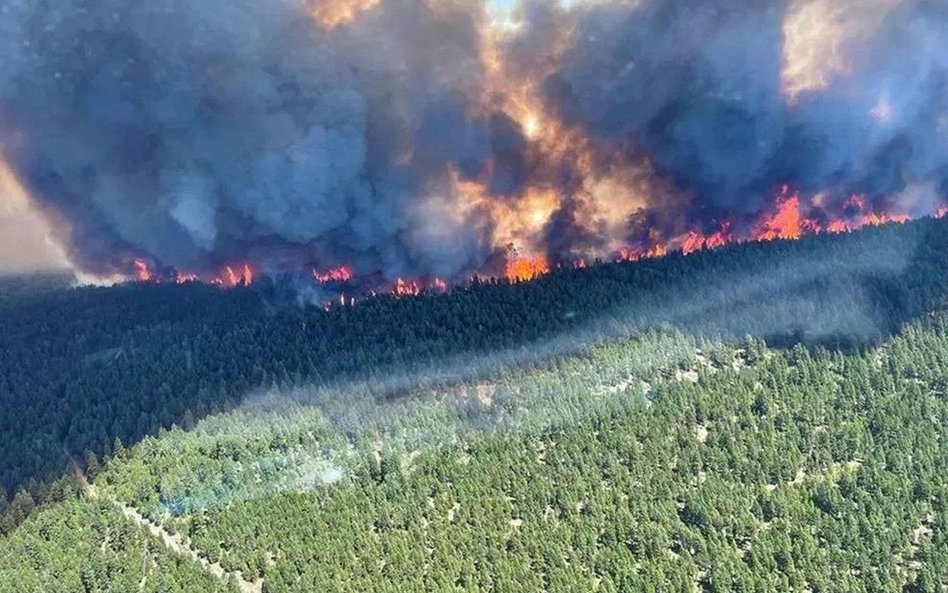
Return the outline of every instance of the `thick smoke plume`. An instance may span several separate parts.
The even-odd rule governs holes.
[[[601,3],[572,11],[555,11],[554,27],[572,26],[572,40],[553,73],[543,81],[543,101],[568,125],[580,127],[594,139],[618,150],[626,148],[652,156],[658,169],[713,210],[758,212],[762,199],[786,182],[807,193],[866,194],[873,198],[897,197],[912,186],[929,185],[943,195],[948,193],[948,95],[946,87],[948,4],[919,0],[873,0],[866,2],[827,0],[745,2],[740,0],[648,0],[635,4]],[[527,35],[547,35],[549,15],[528,24]]]
[[[304,4],[288,0],[163,0],[141,3],[118,0],[3,1],[0,101],[5,153],[40,203],[67,216],[74,256],[87,267],[119,265],[130,252],[175,268],[200,269],[237,259],[294,265],[312,262],[397,274],[424,273],[450,276],[484,261],[489,221],[474,211],[455,217],[457,195],[450,180],[453,170],[465,175],[481,175],[492,149],[492,117],[478,109],[485,68],[478,58],[484,11],[477,6],[429,5],[419,0],[384,2],[347,25],[325,30]]]
[[[272,273],[346,269],[384,283],[403,278],[461,278],[472,273],[503,271],[504,263],[521,256],[545,260],[524,275],[558,262],[721,243],[735,236],[791,237],[801,228],[845,229],[885,215],[916,216],[934,213],[948,190],[948,5],[926,0],[657,0],[560,3],[527,0],[502,20],[481,0],[154,0],[0,0],[0,150],[36,204],[56,224],[76,265],[98,274],[141,274],[143,268],[205,274],[236,265]],[[785,213],[790,193],[797,192],[791,229],[760,224],[760,218]]]

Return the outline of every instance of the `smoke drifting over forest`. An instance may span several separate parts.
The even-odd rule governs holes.
[[[34,202],[54,222],[75,265],[94,274],[136,274],[143,267],[202,275],[236,265],[267,273],[341,269],[391,282],[398,278],[459,279],[476,272],[501,273],[513,258],[538,258],[548,265],[633,252],[716,244],[734,237],[793,238],[794,229],[845,229],[878,220],[936,214],[948,192],[948,5],[928,0],[662,0],[578,2],[525,1],[504,20],[479,0],[155,0],[0,0],[0,152]],[[791,229],[760,222],[785,213],[792,203]]]

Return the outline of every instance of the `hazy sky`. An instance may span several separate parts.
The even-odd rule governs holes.
[[[24,192],[7,167],[0,162],[0,274],[53,269],[66,267],[66,262],[61,250],[49,238],[49,228],[42,219],[31,207]]]

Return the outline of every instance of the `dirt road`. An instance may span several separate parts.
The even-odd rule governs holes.
[[[253,582],[245,580],[239,571],[232,573],[228,572],[218,563],[211,563],[200,555],[178,534],[172,534],[158,524],[152,522],[133,507],[121,501],[106,499],[121,510],[126,519],[141,527],[145,527],[153,537],[161,540],[166,548],[179,555],[187,557],[197,563],[206,571],[215,577],[223,581],[228,581],[233,575],[242,593],[262,593],[262,581]],[[71,457],[74,472],[82,486],[84,494],[89,500],[98,500],[100,496],[94,484],[89,481],[82,467],[78,461]]]

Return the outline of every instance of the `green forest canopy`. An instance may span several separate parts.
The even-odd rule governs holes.
[[[118,591],[119,574],[145,576],[145,585],[193,591],[208,574],[192,561],[176,572],[157,541],[125,525],[114,507],[79,497],[75,478],[60,478],[71,456],[82,458],[106,499],[130,505],[230,573],[240,571],[267,591],[562,590],[935,591],[945,583],[946,372],[948,360],[944,317],[926,315],[944,309],[948,239],[944,221],[926,221],[792,243],[750,244],[685,257],[561,272],[527,285],[486,284],[417,299],[381,299],[327,314],[318,309],[274,307],[276,290],[221,291],[202,286],[26,291],[0,289],[2,355],[0,397],[25,414],[3,418],[0,475],[8,492],[0,568],[0,590],[74,590],[75,583]],[[94,555],[100,572],[82,572],[86,554]],[[77,521],[90,526],[65,536]]]

